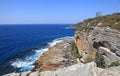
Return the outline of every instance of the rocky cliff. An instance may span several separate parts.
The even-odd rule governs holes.
[[[102,20],[98,21],[96,20],[97,18],[92,18],[92,20],[90,20],[88,19],[83,22],[80,23],[76,25],[75,26],[77,30],[75,34],[75,42],[78,49],[78,51],[81,57],[80,60],[85,63],[92,61],[95,61],[99,67],[105,67],[103,68],[109,67],[114,64],[115,65],[119,65],[120,63],[120,29],[119,31],[120,25],[120,14],[116,13],[118,14],[115,14],[104,16],[99,18]],[[106,23],[104,23],[106,19],[106,18],[110,20],[107,20],[108,22],[112,20],[113,20],[112,24],[109,23],[108,25],[103,25]],[[94,22],[94,24],[95,25],[90,24],[92,23]],[[97,21],[96,23],[93,21]],[[117,25],[114,24],[118,23],[117,24]],[[116,18],[118,19],[115,19]]]
[[[115,29],[111,29],[110,27],[96,27],[92,30],[89,31],[91,32],[76,31],[75,37],[75,41],[78,48],[79,54],[80,52],[81,59],[85,60],[83,61],[85,62],[89,62],[91,59],[91,61],[93,60],[94,61],[98,61],[98,55],[97,57],[98,53],[102,58],[103,56],[103,60],[101,61],[105,62],[105,67],[106,65],[110,65],[114,62],[118,62],[120,59],[120,43],[119,45],[120,41],[120,31]],[[99,63],[97,62],[98,64],[99,66]]]
[[[73,75],[78,76],[120,76],[120,13],[116,13],[111,15],[101,16],[97,17],[88,19],[73,26],[71,27],[76,29],[75,35],[74,36],[74,40],[66,40],[62,42],[57,44],[54,46],[49,48],[49,50],[42,55],[35,63],[35,68],[31,71],[19,73],[13,73],[5,75],[6,76],[75,76]],[[79,63],[77,64],[74,63]]]

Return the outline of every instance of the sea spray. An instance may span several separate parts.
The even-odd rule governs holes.
[[[55,45],[57,43],[61,42],[66,39],[73,39],[73,37],[67,36],[68,37],[63,37],[55,39],[51,42],[48,42],[48,46],[47,47],[35,50],[34,49],[35,53],[35,54],[28,56],[27,56],[23,59],[17,59],[12,63],[10,64],[17,69],[17,68],[21,69],[19,70],[23,72],[24,71],[28,71],[34,68],[33,62],[34,63],[44,52],[48,51],[48,48]]]

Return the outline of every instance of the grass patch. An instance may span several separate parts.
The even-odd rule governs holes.
[[[89,56],[85,59],[85,63],[87,63],[93,61],[93,59]]]
[[[79,54],[77,50],[73,50],[75,51],[72,51],[72,55],[76,58],[78,58]]]
[[[109,66],[108,64],[108,68],[111,67],[120,65],[120,61],[115,61],[117,62],[112,62]]]
[[[104,68],[106,68],[106,64],[102,55],[98,53],[96,55],[96,60],[95,61],[97,65],[97,67]]]
[[[96,57],[96,61],[95,61],[97,65],[97,67],[104,68],[110,68],[111,67],[120,65],[120,61],[113,62],[109,65],[106,64],[102,55],[97,53]]]
[[[101,27],[105,27],[108,26],[114,29],[116,29],[120,30],[120,13],[116,13],[109,15],[101,16],[98,18],[99,17],[91,18],[87,19],[82,22],[78,23],[72,26],[76,28],[76,30],[80,30],[78,31],[86,30],[84,31],[89,30],[90,30],[94,27],[99,23],[102,23]]]
[[[72,46],[72,53],[71,51],[72,56],[75,56],[73,57],[78,58],[79,57],[79,53],[77,48],[75,44],[75,42]]]

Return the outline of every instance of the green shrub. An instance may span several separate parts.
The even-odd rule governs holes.
[[[101,27],[105,27],[108,26],[114,29],[116,29],[120,30],[120,13],[115,13],[113,14],[99,17],[99,20],[97,17],[93,18],[91,18],[84,20],[84,21],[77,24],[75,26],[76,29],[81,31],[84,30],[91,30],[91,27],[95,27],[98,23],[102,23]],[[89,25],[86,24],[90,23],[89,24]],[[117,23],[117,24],[116,25],[116,23]]]
[[[87,63],[93,61],[93,59],[89,56],[85,59],[85,63]]]
[[[120,65],[119,61],[115,61],[117,62],[112,62],[109,66],[108,64],[108,68],[111,67]]]
[[[106,68],[106,64],[102,55],[98,53],[96,55],[96,60],[95,61],[97,65],[97,67],[104,68]]]
[[[102,55],[97,53],[96,57],[96,61],[95,61],[97,65],[97,67],[103,68],[107,68],[120,65],[120,61],[113,62],[109,65],[106,65],[106,64]]]
[[[79,53],[77,48],[75,44],[75,42],[72,46],[72,53],[71,51],[72,57],[73,55],[76,59],[79,55]]]
[[[119,24],[115,24],[111,26],[111,28],[116,29],[116,27],[119,31],[120,29],[120,22]]]
[[[72,55],[76,58],[80,55],[79,54],[77,50],[73,50],[75,51],[72,51]]]

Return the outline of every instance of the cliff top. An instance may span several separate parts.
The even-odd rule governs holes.
[[[100,14],[96,13],[96,17],[95,18],[91,18],[87,19],[82,22],[80,22],[70,27],[77,29],[75,30],[80,30],[80,31],[84,30],[88,30],[91,29],[96,26],[105,27],[109,26],[110,27],[113,29],[117,29],[120,30],[120,13],[114,13],[109,15],[101,16]]]

